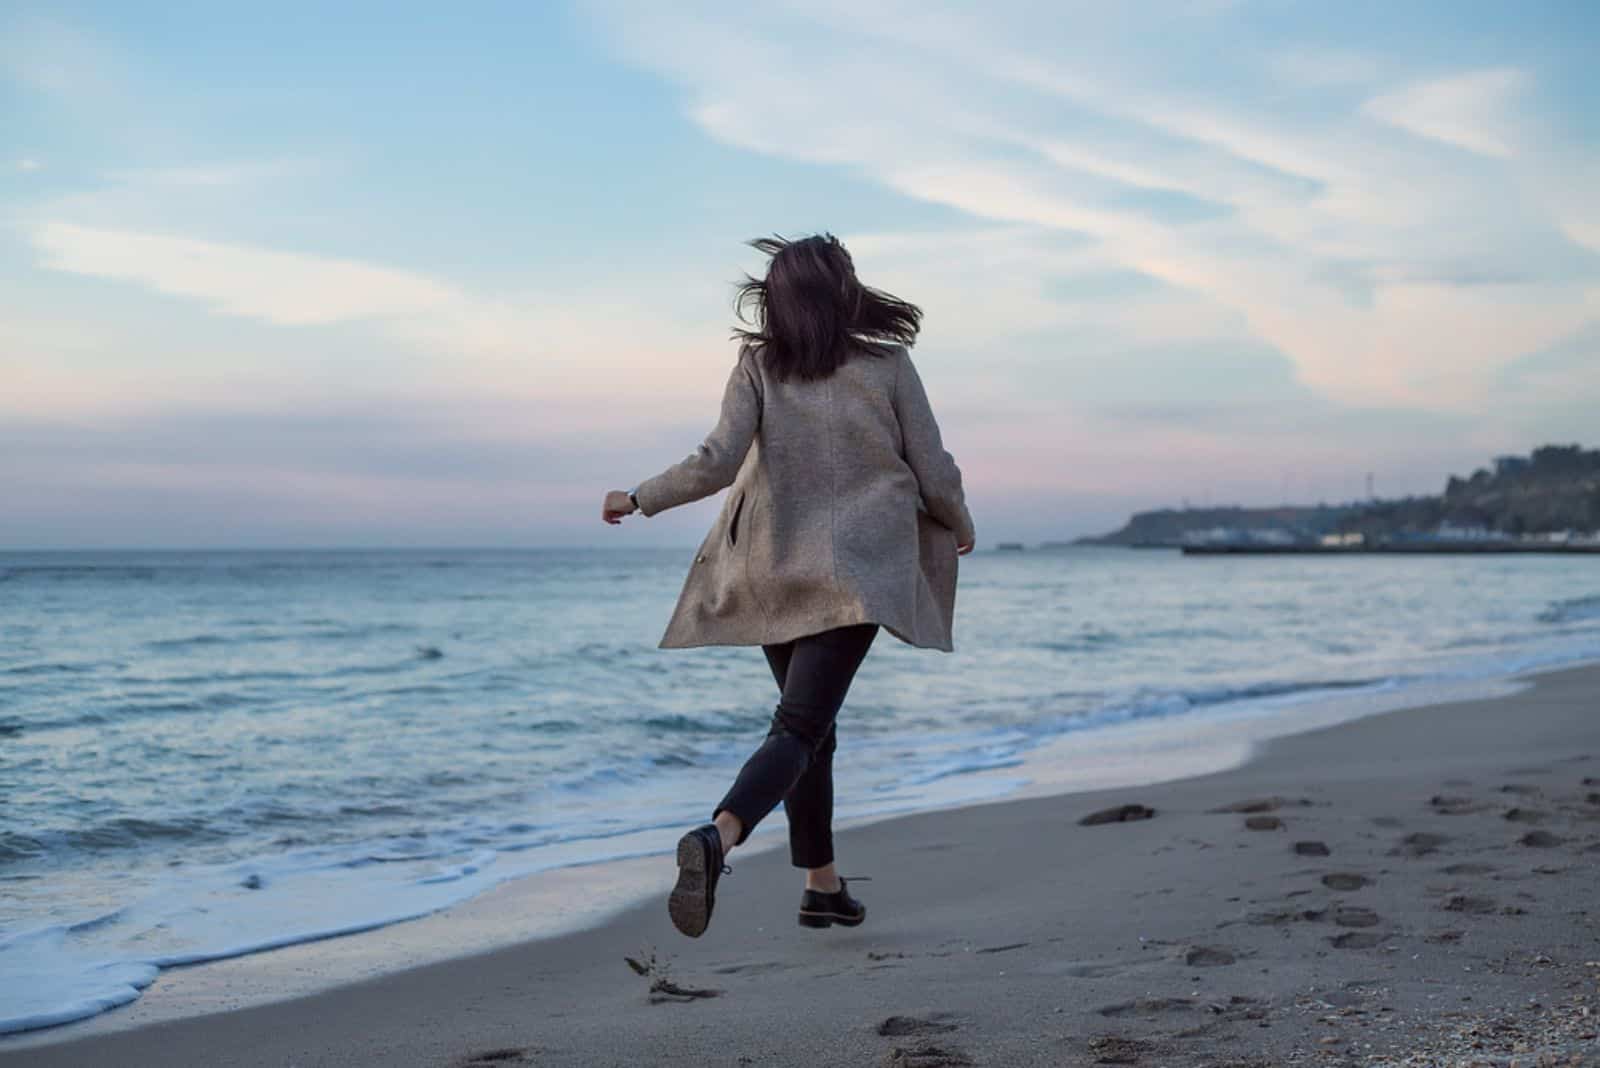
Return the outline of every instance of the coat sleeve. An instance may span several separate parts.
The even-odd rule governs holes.
[[[726,382],[718,423],[694,453],[657,475],[638,484],[635,493],[641,513],[650,516],[667,509],[698,500],[724,489],[733,482],[753,441],[760,423],[761,399],[758,378],[747,354],[743,353]]]
[[[894,405],[901,429],[905,458],[917,478],[923,499],[931,516],[956,533],[958,544],[973,544],[975,536],[973,521],[965,503],[961,472],[951,454],[944,448],[939,428],[917,370],[908,353],[902,353],[895,384]]]

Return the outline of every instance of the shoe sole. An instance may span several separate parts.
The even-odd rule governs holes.
[[[678,880],[668,899],[668,913],[675,927],[686,936],[699,937],[708,927],[712,901],[708,893],[710,859],[707,854],[707,848],[697,835],[690,833],[680,839],[677,849]]]
[[[842,926],[850,927],[859,926],[865,919],[866,911],[864,907],[860,913],[852,916],[837,913],[819,912],[802,910],[798,914],[798,922],[800,926],[811,928],[825,928],[836,924]]]

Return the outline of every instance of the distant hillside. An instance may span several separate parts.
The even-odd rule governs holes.
[[[1442,495],[1337,505],[1265,508],[1166,509],[1135,514],[1121,529],[1103,536],[1078,539],[1080,543],[1135,546],[1174,546],[1229,530],[1250,537],[1266,536],[1291,541],[1313,541],[1329,533],[1359,533],[1371,542],[1436,535],[1443,531],[1480,531],[1511,536],[1569,531],[1587,534],[1600,533],[1600,450],[1551,445],[1535,449],[1530,456],[1506,456],[1495,459],[1493,470],[1480,469],[1467,478],[1450,477]]]
[[[1496,459],[1493,470],[1480,469],[1467,478],[1450,477],[1442,495],[1373,503],[1348,521],[1343,529],[1373,537],[1391,537],[1432,533],[1447,525],[1456,528],[1481,528],[1494,533],[1514,535],[1570,531],[1586,533],[1600,532],[1600,452],[1575,445],[1538,447],[1529,457],[1508,456]]]
[[[1312,540],[1339,529],[1339,525],[1360,510],[1360,505],[1338,506],[1255,508],[1232,507],[1197,509],[1165,509],[1134,514],[1121,529],[1105,535],[1078,539],[1080,544],[1119,545],[1141,547],[1168,547],[1180,545],[1188,538],[1219,529],[1256,533],[1265,532],[1284,532],[1299,539]]]

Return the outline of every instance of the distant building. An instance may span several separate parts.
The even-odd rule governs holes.
[[[1497,476],[1503,476],[1527,470],[1531,465],[1531,460],[1527,457],[1512,455],[1494,457],[1495,472]]]
[[[1502,540],[1502,536],[1481,525],[1459,525],[1446,521],[1439,525],[1435,535],[1439,540],[1458,541],[1477,541]]]
[[[1242,528],[1217,526],[1208,529],[1186,532],[1183,538],[1184,544],[1211,545],[1292,545],[1302,541],[1292,531],[1280,528]]]

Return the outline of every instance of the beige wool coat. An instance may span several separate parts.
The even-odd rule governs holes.
[[[904,345],[855,354],[825,380],[780,382],[768,374],[757,352],[745,345],[726,383],[718,424],[693,454],[635,488],[640,510],[646,517],[732,487],[714,524],[696,553],[660,648],[777,643],[841,626],[873,621],[911,645],[950,651],[957,577],[957,544],[971,544],[975,536],[958,466],[945,449],[920,377]]]

